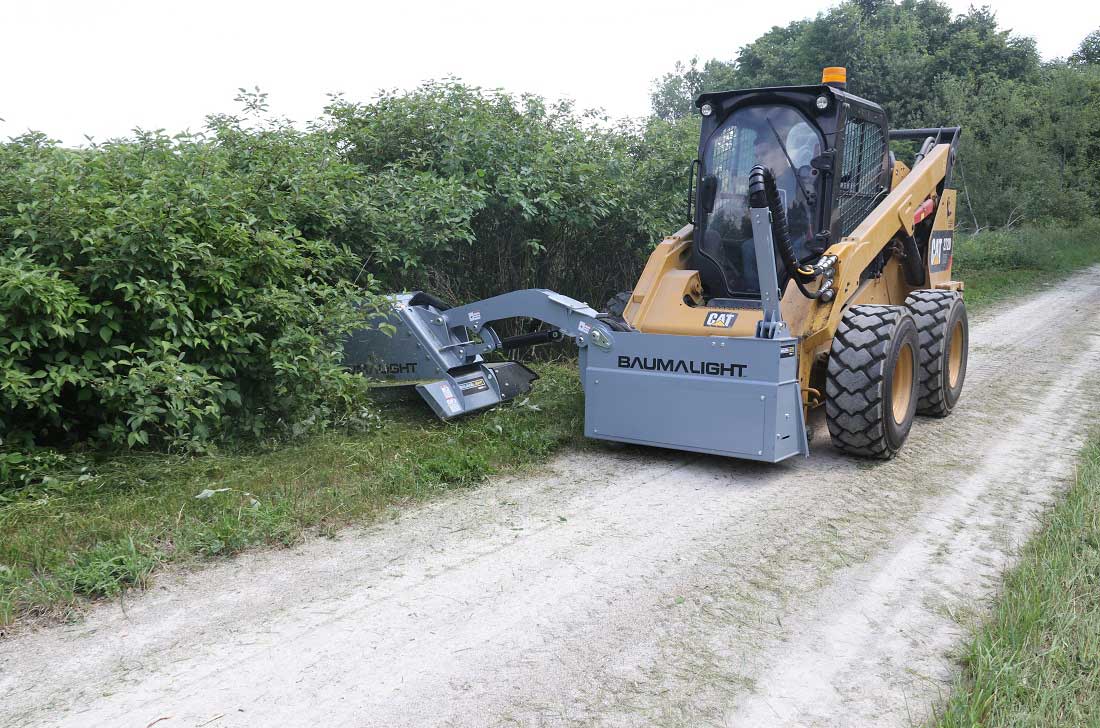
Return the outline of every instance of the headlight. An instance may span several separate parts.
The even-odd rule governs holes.
[[[701,106],[701,114],[704,116],[709,116],[713,113],[713,109],[712,104],[706,103]]]
[[[817,109],[823,111],[827,109],[829,104],[829,98],[823,95],[816,98],[815,104]]]

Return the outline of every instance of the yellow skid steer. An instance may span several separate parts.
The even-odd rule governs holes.
[[[917,413],[937,417],[949,415],[959,398],[966,371],[968,332],[962,282],[951,278],[956,195],[950,184],[960,131],[958,127],[890,130],[882,107],[847,92],[843,68],[826,68],[821,84],[705,93],[695,100],[702,116],[698,156],[692,167],[688,212],[692,223],[658,243],[634,288],[612,300],[604,313],[558,293],[540,289],[516,291],[455,308],[420,292],[391,295],[387,326],[357,331],[346,344],[347,366],[390,383],[412,387],[444,419],[483,409],[529,391],[537,375],[516,361],[486,361],[484,355],[569,337],[577,343],[585,402],[585,434],[596,438],[775,462],[809,452],[806,421],[810,409],[823,406],[833,445],[853,455],[889,459],[902,447]],[[490,324],[517,316],[549,323],[545,331],[502,339]],[[909,167],[890,152],[889,140],[915,141],[920,147]]]

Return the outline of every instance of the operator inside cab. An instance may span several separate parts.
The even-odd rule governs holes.
[[[820,132],[796,109],[786,106],[749,106],[735,111],[711,136],[706,145],[703,160],[703,174],[715,176],[717,185],[713,208],[703,212],[701,220],[700,252],[711,270],[701,270],[709,297],[756,297],[760,294],[748,196],[749,172],[756,165],[765,166],[772,172],[787,216],[792,245],[799,262],[819,256],[822,251],[815,248],[813,213],[818,191],[818,176],[811,166],[811,160],[822,152],[823,142]],[[779,281],[786,279],[782,264],[778,262]]]

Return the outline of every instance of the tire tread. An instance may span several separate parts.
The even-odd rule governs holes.
[[[884,382],[886,374],[884,365],[894,333],[899,325],[899,318],[909,314],[902,306],[858,305],[846,312],[835,334],[827,369],[826,386],[826,419],[834,446],[847,453],[868,458],[888,459],[896,453],[887,440],[884,418]]]
[[[958,292],[939,290],[915,290],[906,298],[906,305],[910,310],[917,325],[920,350],[918,364],[920,371],[918,391],[917,414],[944,418],[950,411],[944,389],[943,365],[945,360],[943,349],[947,334],[946,327],[951,308],[959,297]]]

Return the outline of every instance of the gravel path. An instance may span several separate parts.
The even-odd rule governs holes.
[[[532,725],[906,726],[921,722],[949,688],[955,668],[950,655],[1019,544],[1072,473],[1074,458],[1100,405],[1100,267],[972,324],[970,366],[963,400],[947,420],[919,419],[900,457],[880,465],[839,456],[820,435],[811,458],[772,466],[664,451],[627,448],[558,456],[533,476],[505,479],[406,512],[396,520],[288,550],[251,554],[192,573],[167,573],[145,594],[94,609],[85,621],[0,641],[0,726],[47,726],[182,726],[461,726]]]

